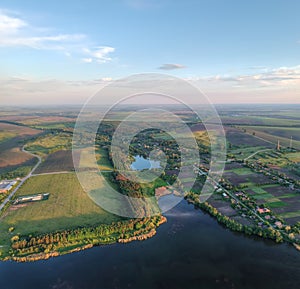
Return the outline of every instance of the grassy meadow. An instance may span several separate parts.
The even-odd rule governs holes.
[[[28,203],[26,205],[12,206],[5,212],[1,218],[0,227],[1,234],[0,243],[7,242],[10,235],[8,232],[9,227],[15,227],[14,234],[28,235],[32,233],[44,233],[71,228],[75,228],[81,226],[91,226],[102,223],[108,224],[120,220],[120,218],[105,211],[95,204],[83,190],[74,173],[69,173],[65,174],[59,174],[35,176],[30,178],[26,182],[18,191],[15,197],[39,193],[50,193],[49,199],[44,201]]]

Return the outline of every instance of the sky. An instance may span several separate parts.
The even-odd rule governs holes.
[[[43,104],[81,103],[108,82],[133,74],[149,72],[169,74],[185,79],[196,85],[215,103],[300,103],[300,0],[253,0],[249,1],[229,0],[133,0],[41,1],[1,0],[0,5],[0,104],[25,104],[35,102]]]

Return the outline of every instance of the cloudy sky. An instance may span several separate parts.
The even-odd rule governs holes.
[[[128,0],[100,1],[96,0],[80,1],[41,1],[1,0],[0,5],[0,104],[26,104],[35,103],[46,104],[81,103],[110,81],[138,73],[151,72],[169,74],[189,80],[198,86],[214,103],[300,103],[300,0],[254,0],[250,1],[232,0]]]

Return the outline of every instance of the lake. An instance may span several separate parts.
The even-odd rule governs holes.
[[[296,251],[292,246],[285,244],[278,245],[273,242],[232,232],[217,223],[213,218],[183,201],[180,204],[164,215],[169,219],[167,223],[158,228],[157,235],[145,241],[138,241],[126,244],[117,244],[93,248],[88,250],[43,261],[28,263],[0,262],[0,289],[69,289],[152,288],[172,289],[183,288],[224,289],[228,288],[257,289],[261,288],[272,289],[300,288],[300,252]]]
[[[138,156],[134,156],[134,161],[131,165],[131,167],[133,170],[137,170],[152,169],[160,168],[160,161],[158,161],[147,159],[141,156],[137,155]]]

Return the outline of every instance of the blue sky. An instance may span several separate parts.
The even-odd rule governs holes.
[[[241,95],[240,102],[249,102],[250,93],[267,90],[268,98],[264,102],[272,101],[272,95],[276,98],[275,102],[299,102],[300,66],[300,1],[290,1],[254,0],[250,1],[230,0],[156,0],[72,1],[26,1],[2,0],[0,6],[0,77],[8,96],[19,87],[29,90],[40,85],[41,90],[50,81],[57,81],[66,85],[63,91],[67,94],[68,85],[77,81],[91,87],[91,81],[113,79],[127,76],[133,73],[152,72],[166,73],[200,82],[205,91],[220,98],[217,102],[229,102],[229,95]],[[26,86],[15,81],[16,87],[9,91],[13,80],[27,80]],[[236,96],[232,102],[240,101]],[[280,95],[285,96],[281,101]],[[92,89],[85,91],[91,93]]]

